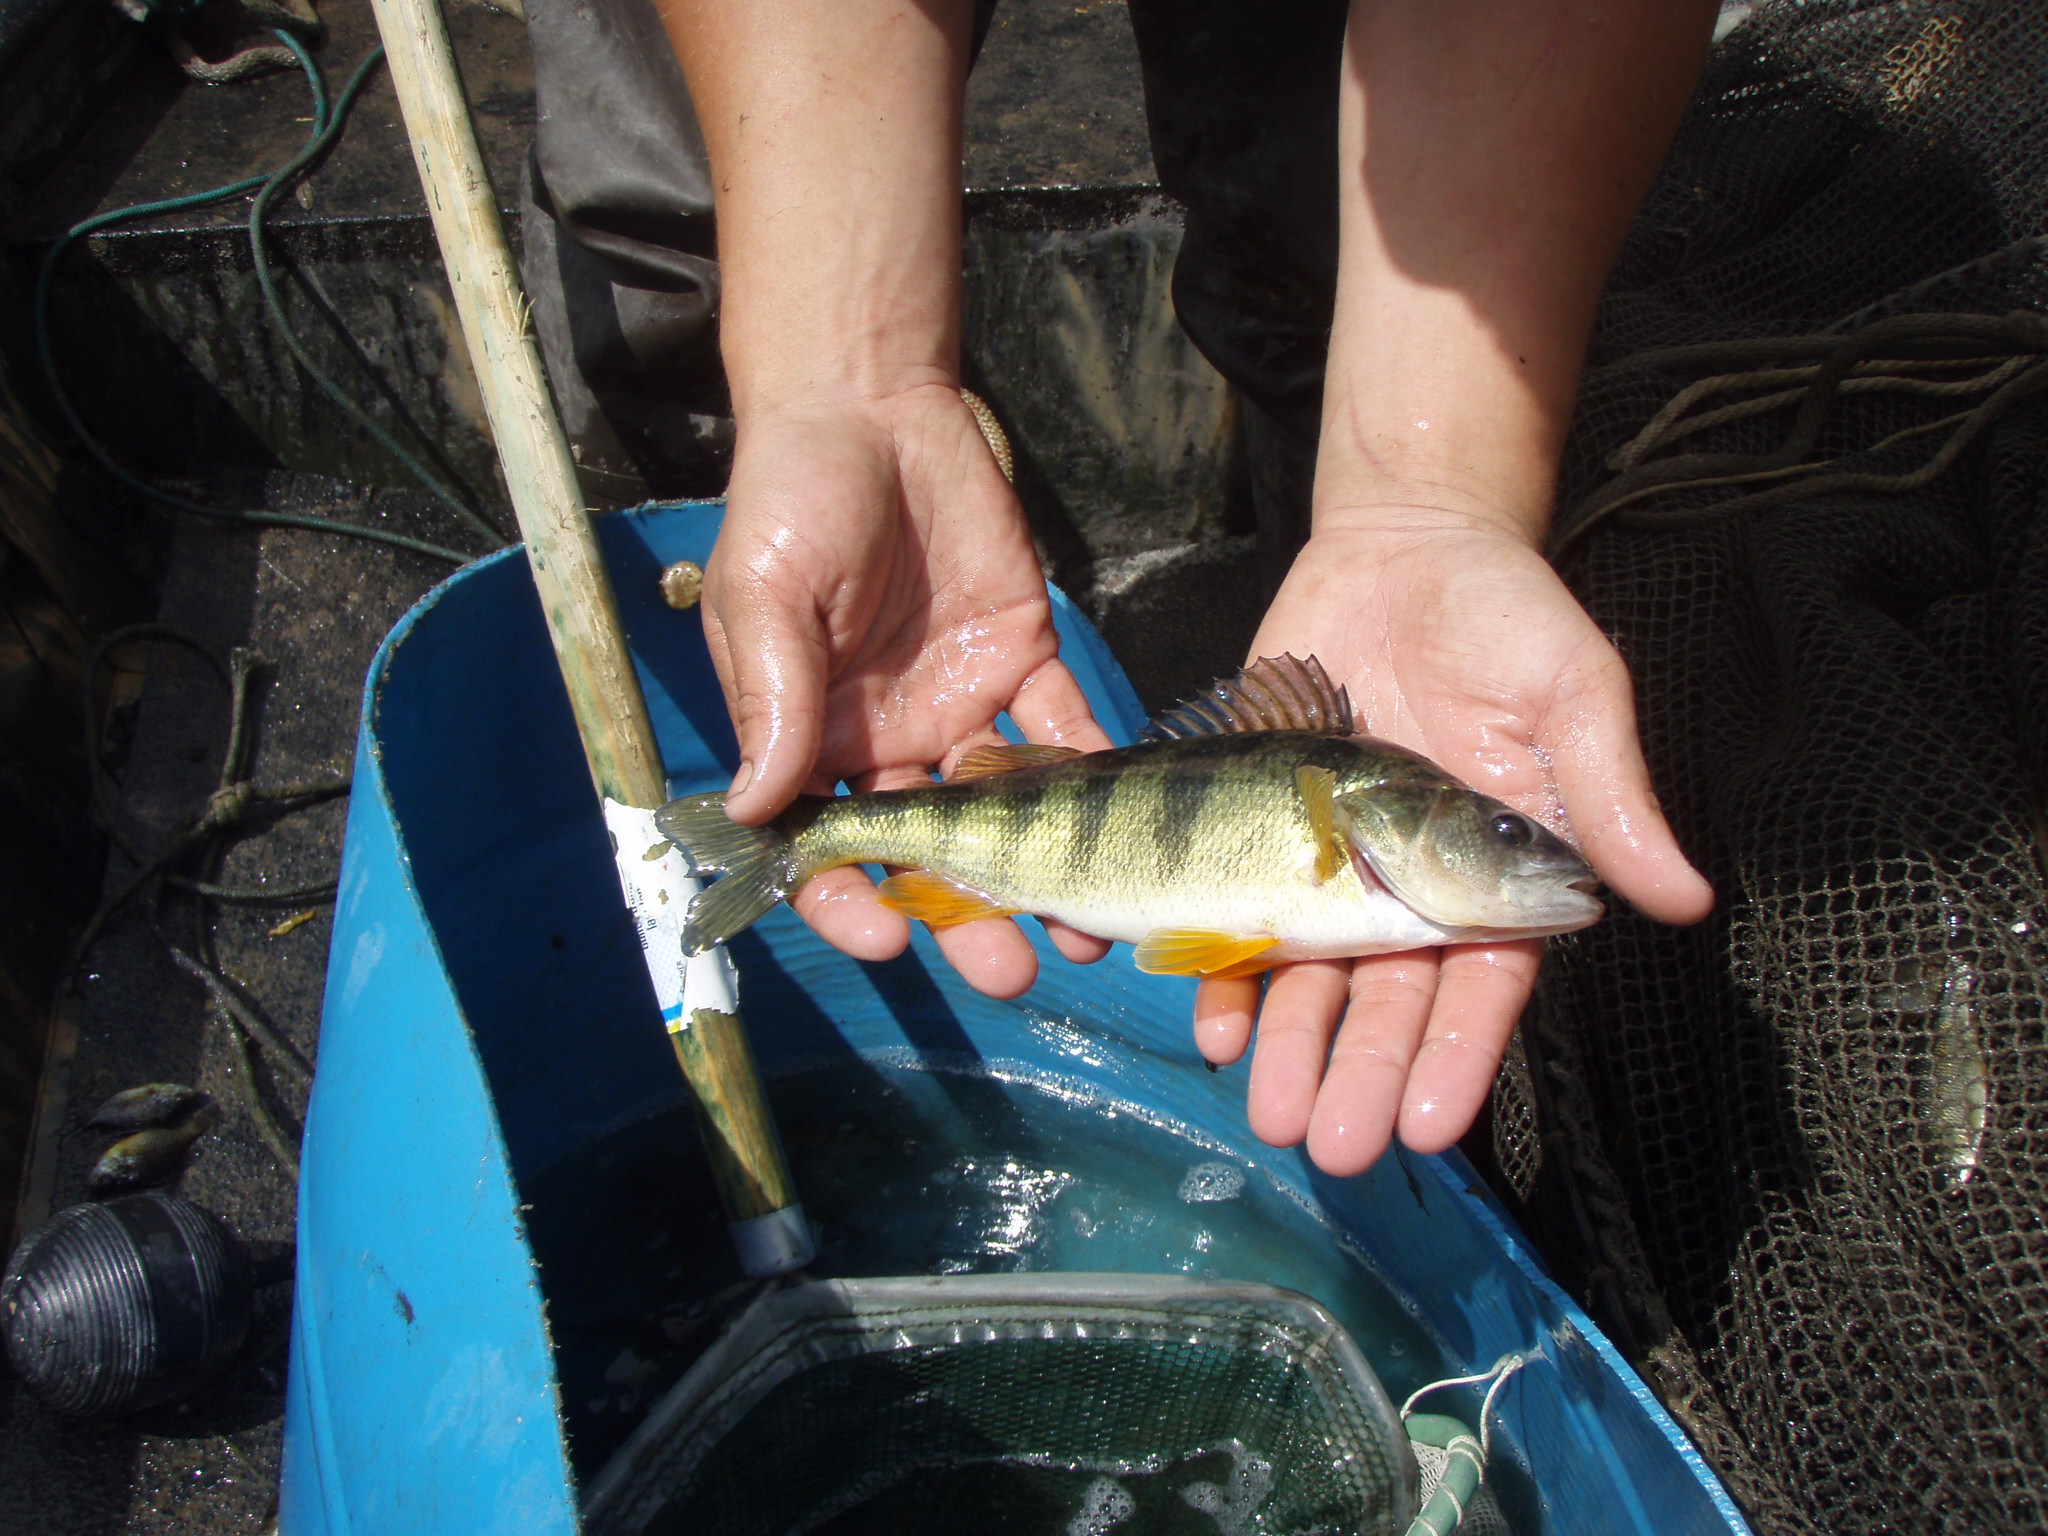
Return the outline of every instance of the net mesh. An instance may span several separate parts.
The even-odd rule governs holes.
[[[697,1365],[591,1488],[584,1523],[589,1533],[920,1532],[933,1533],[1160,1532],[1389,1533],[1415,1498],[1399,1423],[1350,1339],[1312,1302],[1264,1287],[1200,1288],[1162,1277],[1135,1277],[1133,1295],[1108,1295],[1104,1277],[1047,1277],[1079,1283],[1076,1293],[993,1298],[982,1276],[935,1281],[818,1283],[767,1301]]]
[[[1646,747],[1668,815],[1720,896],[1715,916],[1693,930],[1669,931],[1625,913],[1555,944],[1495,1098],[1494,1149],[1526,1223],[1637,1359],[1765,1532],[2012,1532],[2048,1529],[2047,1053],[2041,774],[2048,765],[2048,545],[2039,516],[2048,469],[2039,326],[1900,321],[1936,311],[2001,316],[2048,300],[2048,133],[2048,11],[2035,4],[1773,4],[1764,5],[1722,46],[1609,287],[1560,489],[1564,533],[1632,468],[1629,447],[1687,385],[1718,375],[1687,414],[1783,392],[1785,403],[1724,416],[1652,452],[1693,483],[1638,499],[1560,556],[1569,581],[1632,665]],[[1838,480],[1785,474],[1786,446],[1815,378],[1760,376],[1818,364],[1833,339],[1878,325],[1885,341],[1817,419],[1802,459]],[[1645,350],[1817,333],[1813,349],[1773,361],[1741,349],[1644,359]],[[1959,419],[2021,379],[1929,473]]]
[[[1489,1489],[1482,1485],[1464,1507],[1455,1529],[1456,1536],[1512,1536],[1512,1530]],[[1418,1441],[1414,1445],[1420,1480],[1419,1502],[1426,1507],[1451,1467],[1451,1453],[1444,1449]]]

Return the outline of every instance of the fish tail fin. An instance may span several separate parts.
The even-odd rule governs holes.
[[[683,850],[697,874],[725,874],[760,858],[763,854],[787,845],[781,833],[772,827],[752,827],[733,822],[725,812],[726,794],[720,792],[687,796],[670,801],[655,813],[655,825],[659,832]]]
[[[788,839],[774,827],[750,827],[733,822],[725,813],[725,793],[709,793],[673,800],[656,813],[656,829],[684,850],[696,872],[723,876],[693,900],[684,926],[683,944],[691,954],[730,939],[789,896],[801,882]]]

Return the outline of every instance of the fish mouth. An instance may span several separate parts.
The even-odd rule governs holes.
[[[1590,896],[1597,896],[1601,888],[1601,882],[1598,877],[1590,874],[1566,883],[1566,888]]]

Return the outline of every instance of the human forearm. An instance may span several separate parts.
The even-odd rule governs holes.
[[[712,162],[723,274],[721,338],[738,431],[724,525],[707,567],[702,607],[707,642],[733,715],[741,758],[725,809],[753,825],[772,819],[799,791],[928,783],[930,768],[999,737],[993,721],[1004,712],[1033,739],[1089,748],[1106,744],[1059,653],[1048,594],[1021,508],[958,390],[961,120],[972,0],[658,0],[690,86]],[[905,918],[878,905],[865,876],[848,869],[809,883],[796,904],[822,935],[864,959],[888,959],[908,941]],[[1015,925],[999,920],[946,930],[938,944],[977,988],[1009,996],[1031,984],[1037,960]],[[1071,955],[1100,954],[1092,940],[1054,934]]]
[[[1508,524],[1524,537],[1540,538],[1595,304],[1608,268],[1677,122],[1706,51],[1713,0],[1537,0],[1508,6],[1486,0],[1354,0],[1340,90],[1340,268],[1316,491],[1318,529],[1416,505]]]
[[[685,69],[713,165],[723,278],[721,342],[741,427],[756,405],[872,397],[927,383],[952,384],[957,373],[960,216],[960,124],[972,11],[958,0],[910,5],[884,0],[662,0],[663,18]]]
[[[1340,100],[1340,271],[1317,469],[1313,530],[1254,642],[1254,654],[1315,652],[1342,681],[1373,732],[1422,751],[1463,779],[1568,833],[1618,896],[1666,922],[1698,921],[1712,900],[1658,811],[1634,728],[1633,693],[1624,661],[1539,554],[1556,466],[1600,286],[1675,123],[1706,45],[1708,0],[1353,0]],[[1537,946],[1520,942],[1369,958],[1349,971],[1308,966],[1275,974],[1262,997],[1239,981],[1205,982],[1197,1034],[1211,1060],[1233,1060],[1258,1025],[1247,1111],[1256,1132],[1279,1145],[1305,1140],[1317,1164],[1340,1175],[1368,1167],[1394,1134],[1419,1151],[1441,1150],[1472,1124],[1536,977]]]

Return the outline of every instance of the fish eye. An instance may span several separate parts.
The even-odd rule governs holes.
[[[1511,848],[1523,848],[1529,846],[1535,839],[1535,828],[1527,818],[1513,812],[1503,812],[1492,819],[1491,830],[1500,841]]]

